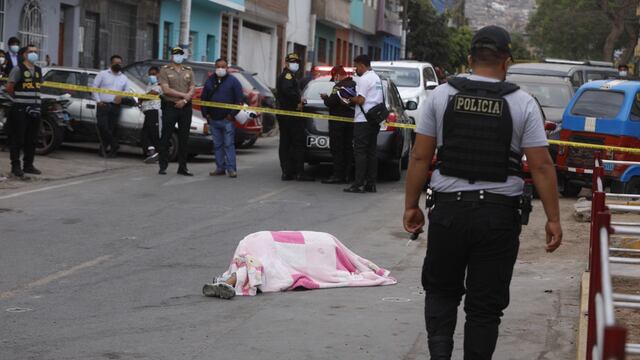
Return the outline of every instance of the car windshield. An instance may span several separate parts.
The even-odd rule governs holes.
[[[587,90],[582,93],[575,103],[571,112],[574,115],[611,119],[615,118],[620,111],[624,100],[624,94],[619,92],[600,90]]]
[[[413,68],[389,67],[377,67],[373,69],[382,76],[393,81],[397,87],[417,87],[421,86],[420,81],[420,73],[419,69]]]
[[[307,86],[302,97],[307,100],[321,100],[320,93],[330,94],[333,86],[334,86],[334,82],[326,81],[311,81]]]
[[[534,96],[540,103],[542,107],[564,108],[568,104],[571,99],[571,91],[568,85],[537,83],[518,83],[520,88]]]

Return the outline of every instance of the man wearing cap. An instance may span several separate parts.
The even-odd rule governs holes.
[[[286,115],[277,115],[280,133],[279,156],[282,173],[281,179],[284,181],[292,180],[303,181],[314,181],[314,178],[304,174],[305,131],[304,130],[305,123],[304,119],[298,117]],[[276,86],[277,90],[277,98],[280,109],[294,111],[298,111],[302,110],[301,96],[301,91],[295,76],[299,69],[300,61],[299,56],[295,53],[291,53],[287,55],[285,60],[287,64],[278,78]]]
[[[162,67],[158,77],[158,81],[162,89],[163,94],[161,103],[162,113],[162,127],[160,144],[159,167],[159,174],[165,175],[168,164],[168,150],[171,137],[175,128],[176,122],[178,125],[178,154],[179,167],[177,173],[186,176],[194,176],[187,170],[187,145],[192,117],[192,99],[195,89],[195,84],[192,70],[190,67],[182,65],[185,58],[183,49],[179,47],[174,47],[171,52],[172,56],[169,64]]]
[[[427,177],[427,172],[437,147],[437,164],[430,183],[434,198],[428,198],[429,220],[427,252],[422,271],[422,283],[426,291],[425,318],[431,359],[451,359],[458,307],[461,297],[465,293],[464,359],[482,360],[491,358],[496,346],[500,319],[509,302],[509,287],[518,251],[521,226],[520,198],[523,191],[520,158],[525,154],[546,215],[546,252],[554,252],[562,242],[555,169],[549,154],[541,112],[535,100],[515,85],[504,82],[511,60],[510,37],[506,30],[496,26],[489,26],[479,30],[473,38],[468,62],[474,74],[466,78],[456,76],[437,88],[428,99],[423,118],[418,124],[406,182],[404,226],[409,233],[420,233],[426,221],[419,207],[419,198]]]

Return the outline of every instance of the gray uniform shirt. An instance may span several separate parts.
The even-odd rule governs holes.
[[[513,129],[511,143],[511,149],[517,153],[522,153],[522,148],[541,147],[548,146],[542,115],[538,105],[531,95],[521,90],[506,95],[505,99],[508,103],[513,123]],[[509,196],[517,196],[522,193],[524,182],[522,178],[510,175],[505,183],[478,181],[472,184],[467,180],[459,178],[441,175],[439,170],[435,170],[431,179],[431,187],[437,192],[450,192],[483,190],[493,193]],[[416,132],[427,136],[436,137],[438,149],[442,145],[443,119],[449,100],[459,91],[447,84],[443,84],[437,87],[426,100],[425,110],[422,118],[417,123]],[[468,79],[477,81],[496,82],[499,80],[471,74]]]
[[[16,83],[22,80],[23,76],[22,71],[19,66],[15,66],[10,72],[10,73],[8,77],[8,82],[11,82]],[[25,64],[28,70],[34,73],[35,69],[35,67]]]

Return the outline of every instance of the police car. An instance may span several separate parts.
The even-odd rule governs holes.
[[[408,159],[414,136],[411,129],[388,126],[382,126],[377,139],[377,156],[380,163],[379,170],[379,176],[395,181],[400,180],[402,171],[408,165]],[[305,160],[308,164],[329,163],[333,161],[330,151],[329,130],[329,121],[319,118],[299,119],[305,122],[306,145]],[[335,83],[330,81],[330,77],[326,76],[313,80],[308,83],[303,92],[305,103],[304,111],[320,114],[328,114],[328,110],[320,96],[321,92],[330,94]],[[392,123],[414,124],[414,120],[406,114],[405,106],[393,81],[383,78],[386,104],[390,112],[387,122]]]

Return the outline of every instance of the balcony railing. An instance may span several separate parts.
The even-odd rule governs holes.
[[[334,27],[343,28],[350,28],[350,2],[347,0],[313,0],[312,7],[313,13],[317,15],[317,20]]]

